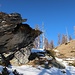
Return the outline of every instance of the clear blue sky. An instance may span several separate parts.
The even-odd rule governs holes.
[[[8,13],[17,12],[21,14],[23,18],[27,18],[28,19],[26,23],[28,23],[33,29],[37,23],[38,24],[41,30],[42,25],[42,21],[44,23],[45,35],[48,39],[50,42],[50,40],[54,40],[54,44],[57,45],[58,38],[58,34],[59,32],[62,36],[62,34],[66,34],[66,28],[67,26],[68,34],[72,36],[72,38],[75,38],[74,34],[75,18],[75,0],[0,0],[0,11],[2,11]]]

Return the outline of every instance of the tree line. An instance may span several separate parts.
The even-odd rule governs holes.
[[[57,36],[58,38],[57,42],[57,46],[58,46],[62,44],[66,44],[70,41],[72,40],[72,36],[70,34],[69,36],[66,34],[62,34],[61,36],[60,32]],[[49,50],[51,50],[55,47],[54,42],[53,40],[49,41],[48,40],[45,36],[44,38],[44,49]],[[39,36],[35,39],[34,44],[34,48],[41,48],[41,44],[43,41],[41,38],[41,36]],[[38,25],[36,25],[35,29],[39,30],[40,29]],[[75,32],[75,25],[74,27],[74,34]]]

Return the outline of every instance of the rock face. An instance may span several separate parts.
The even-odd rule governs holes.
[[[31,53],[31,48],[34,46],[31,44],[25,48],[23,48],[19,51],[16,52],[13,59],[10,61],[12,65],[23,65],[27,63],[28,63],[29,60],[28,59]]]
[[[12,31],[13,31],[14,28],[18,26],[16,25],[26,21],[28,19],[22,19],[21,15],[19,13],[15,13],[7,14],[3,12],[0,12],[0,35],[2,31],[2,33],[5,32],[9,31],[7,32]]]
[[[4,61],[8,61],[11,59],[13,54],[14,59],[12,60],[16,59],[16,62],[20,61],[22,64],[22,59],[26,61],[23,62],[24,65],[28,60],[28,57],[30,53],[30,49],[32,48],[32,45],[31,45],[34,41],[36,37],[40,35],[42,32],[38,30],[33,29],[27,24],[23,24],[21,23],[25,21],[28,19],[22,19],[21,15],[19,13],[15,13],[7,14],[3,12],[0,12],[0,53]],[[5,54],[8,53],[10,55],[11,55],[11,57],[10,59],[10,56],[9,56]]]

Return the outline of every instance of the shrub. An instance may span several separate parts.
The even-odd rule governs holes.
[[[69,63],[70,66],[74,66],[75,68],[75,62],[71,63]]]
[[[46,50],[47,55],[52,56],[55,60],[55,57],[56,53],[52,50]]]

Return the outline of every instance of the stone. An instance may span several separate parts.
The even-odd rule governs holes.
[[[4,59],[5,62],[9,61],[8,62],[10,61],[12,57],[11,58],[9,57],[13,55],[10,54],[14,54],[13,61],[14,59],[17,63],[19,60],[22,64],[26,64],[24,63],[28,62],[28,57],[30,53],[31,45],[34,41],[36,37],[40,35],[42,32],[40,30],[36,30],[32,28],[31,28],[29,24],[25,24],[21,23],[28,20],[26,19],[22,19],[21,14],[17,13],[13,13],[9,14],[2,12],[0,12],[0,54],[2,55],[2,59],[4,57],[3,61]],[[8,55],[9,56],[5,56],[4,53]]]

